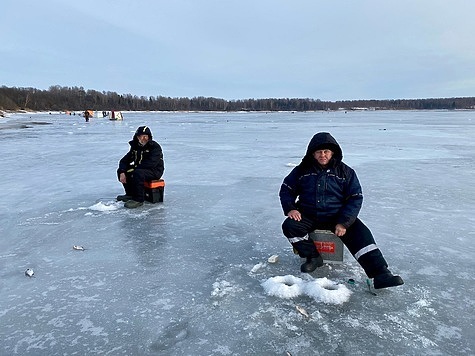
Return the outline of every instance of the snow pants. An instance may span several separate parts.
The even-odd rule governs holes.
[[[152,180],[160,179],[162,177],[156,177],[151,170],[143,169],[136,169],[131,172],[127,172],[126,175],[127,183],[123,184],[126,195],[132,196],[132,199],[139,202],[144,202],[144,182]],[[119,172],[117,172],[118,178],[119,176]]]
[[[340,238],[344,244],[363,269],[369,278],[374,278],[376,275],[387,272],[387,263],[381,252],[377,246],[371,232],[364,223],[357,219],[347,230],[345,234]],[[313,257],[317,257],[319,254],[314,243],[308,236],[309,233],[317,229],[334,231],[336,223],[327,223],[323,224],[309,217],[302,215],[301,222],[288,218],[283,222],[282,227],[283,232],[301,258]]]

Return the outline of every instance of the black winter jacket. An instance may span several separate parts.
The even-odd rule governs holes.
[[[118,174],[123,173],[130,173],[136,169],[145,169],[150,170],[157,180],[162,177],[164,170],[164,166],[163,155],[161,147],[158,143],[152,140],[148,141],[144,146],[141,146],[138,141],[136,136],[134,136],[133,140],[129,141],[130,149],[128,153],[124,156],[122,158],[119,163]]]
[[[282,183],[279,195],[282,207],[285,215],[290,211],[295,209],[323,224],[341,224],[347,228],[355,221],[362,206],[363,198],[361,186],[354,170],[342,162],[343,155],[340,147],[336,140],[328,133],[323,132],[315,135],[309,143],[306,154],[301,163],[292,170]],[[326,168],[322,168],[313,156],[315,150],[329,147],[334,153],[332,159]]]

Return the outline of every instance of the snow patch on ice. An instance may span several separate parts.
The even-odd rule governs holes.
[[[159,299],[151,303],[151,305],[157,306],[161,307],[162,310],[170,310],[174,308],[174,305],[173,305],[171,300],[166,298],[162,299]]]
[[[234,294],[236,292],[242,291],[242,288],[233,285],[229,282],[224,280],[220,281],[218,281],[214,283],[213,282],[212,288],[213,286],[213,291],[211,292],[211,296],[214,297],[224,297],[228,295]]]
[[[213,351],[221,354],[222,355],[231,355],[232,353],[232,352],[228,346],[224,345],[217,345],[215,349]]]
[[[109,335],[105,332],[103,327],[100,327],[94,326],[93,322],[87,317],[85,317],[78,322],[77,325],[81,327],[81,332],[87,332],[94,336],[107,336]]]
[[[101,201],[87,208],[90,210],[97,211],[111,211],[118,210],[122,204],[119,202],[103,202]]]
[[[431,276],[447,276],[449,275],[445,272],[444,272],[438,268],[433,266],[427,266],[427,267],[420,269],[417,273],[419,274]]]
[[[251,268],[250,273],[255,273],[257,272],[266,266],[266,264],[264,263],[259,263],[255,265],[254,265],[252,269]]]
[[[462,330],[458,327],[454,326],[441,325],[437,326],[436,336],[438,340],[449,339],[461,339],[462,337]]]
[[[435,310],[429,306],[432,304],[426,299],[421,299],[416,302],[412,304],[409,308],[407,312],[411,315],[417,317],[421,317],[421,314],[430,313],[434,315],[438,313]]]

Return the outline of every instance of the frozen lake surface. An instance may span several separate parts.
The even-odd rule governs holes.
[[[265,355],[475,355],[475,214],[475,111],[400,112],[370,111],[364,112],[296,113],[126,113],[123,123],[94,118],[87,124],[82,117],[59,114],[17,114],[0,120],[0,147],[2,172],[0,210],[0,355]],[[393,272],[402,275],[406,285],[369,294],[365,274],[346,249],[344,265],[326,265],[309,275],[300,273],[301,259],[294,255],[280,228],[284,218],[277,195],[284,176],[300,161],[313,134],[320,131],[330,131],[342,146],[345,161],[357,171],[365,198],[360,217],[372,231]],[[124,190],[116,178],[117,161],[125,154],[136,127],[147,124],[163,149],[165,162],[165,202],[128,210],[114,198]],[[288,290],[293,280],[298,292],[269,294],[268,284]],[[322,290],[330,296],[326,300],[316,284],[325,282],[335,286]],[[276,264],[266,262],[272,254],[280,256]],[[36,277],[28,278],[24,273],[27,268],[33,269]],[[85,246],[85,251],[73,250],[73,245]],[[296,305],[305,309],[308,317],[297,310]]]

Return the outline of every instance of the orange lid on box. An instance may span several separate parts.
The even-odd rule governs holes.
[[[165,181],[162,179],[158,180],[156,180],[148,181],[144,182],[144,186],[148,188],[154,189],[155,188],[164,187],[165,185]]]

